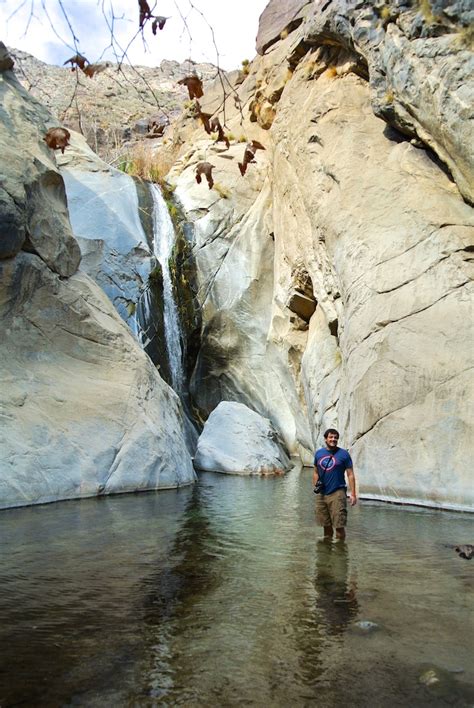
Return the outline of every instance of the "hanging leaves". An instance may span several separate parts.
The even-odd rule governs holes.
[[[157,28],[161,29],[162,31],[164,27],[168,18],[167,17],[159,16],[155,16],[155,17],[152,24],[152,32],[155,36],[157,32]]]
[[[138,0],[139,10],[139,29],[143,30],[145,25],[147,21],[153,19],[151,27],[152,27],[152,33],[156,36],[158,28],[161,31],[164,27],[168,18],[164,16],[159,16],[153,15],[147,0]]]
[[[77,54],[65,61],[63,65],[70,63],[71,65],[71,70],[74,71],[76,67],[79,67],[82,71],[89,62],[83,55]]]
[[[195,113],[196,117],[200,119],[203,124],[206,133],[211,134],[210,121],[212,114],[206,113],[201,111],[201,107],[199,102],[197,99],[195,102]]]
[[[148,19],[152,18],[152,14],[149,6],[147,0],[138,0],[139,8],[139,28],[142,29]]]
[[[197,164],[195,172],[195,178],[197,183],[200,184],[202,180],[201,174],[206,177],[209,188],[210,190],[214,185],[214,181],[212,175],[212,170],[215,166],[208,162],[201,162]]]
[[[241,175],[244,176],[246,172],[248,164],[255,163],[255,155],[257,150],[265,150],[265,148],[259,141],[253,140],[247,143],[245,149],[242,164],[240,161],[238,164]]]
[[[177,82],[180,85],[185,85],[188,90],[190,100],[193,100],[195,98],[200,98],[204,95],[203,90],[202,82],[199,77],[195,75],[191,75],[183,78]]]
[[[217,132],[218,136],[216,142],[224,142],[229,149],[230,144],[229,140],[225,134],[221,124],[218,118],[214,117],[210,122],[210,126],[211,132]]]
[[[69,144],[70,137],[70,132],[66,129],[62,127],[55,127],[49,129],[45,135],[43,139],[50,148],[54,150],[60,149],[63,154],[65,149]]]

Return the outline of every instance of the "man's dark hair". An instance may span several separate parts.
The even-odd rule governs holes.
[[[324,439],[328,439],[327,438],[329,434],[334,434],[338,436],[338,438],[340,437],[339,433],[336,429],[332,428],[328,428],[324,433]]]

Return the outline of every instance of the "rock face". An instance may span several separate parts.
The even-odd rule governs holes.
[[[65,184],[70,218],[74,234],[81,248],[82,256],[81,269],[96,281],[108,296],[123,319],[134,329],[136,308],[142,291],[154,266],[153,254],[151,250],[139,216],[140,212],[136,184],[133,178],[109,166],[94,154],[80,134],[72,133],[70,147],[63,155],[58,155],[58,161]]]
[[[194,463],[196,468],[202,470],[242,475],[263,474],[281,474],[291,468],[289,458],[278,438],[277,434],[270,421],[240,403],[227,401],[223,401],[216,407],[207,420],[202,433],[199,439]]]
[[[258,34],[256,40],[256,49],[259,54],[264,54],[266,50],[281,39],[283,33],[293,30],[303,22],[303,9],[312,3],[305,0],[271,0],[266,7],[260,18]]]
[[[474,15],[468,2],[432,2],[418,3],[420,10],[412,9],[413,3],[394,1],[384,3],[318,0],[294,39],[303,54],[312,48],[323,47],[340,56],[341,50],[351,54],[354,66],[358,64],[360,72],[365,70],[370,82],[371,98],[375,113],[410,137],[417,137],[432,149],[448,167],[465,199],[474,203],[474,151],[465,147],[474,144],[474,128],[471,109],[474,90],[474,57],[472,51],[472,26]],[[265,46],[264,37],[275,35],[276,26],[273,15],[277,14],[282,4],[279,0],[272,0],[261,18],[257,46],[262,51]],[[294,13],[304,3],[295,1]]]
[[[202,344],[193,378],[195,398],[206,413],[224,399],[238,400],[271,419],[291,452],[300,452],[308,463],[325,427],[337,427],[354,460],[361,493],[367,497],[473,510],[474,492],[465,460],[474,454],[470,391],[472,387],[472,252],[474,248],[474,220],[467,186],[473,183],[465,148],[473,125],[467,114],[471,54],[463,42],[464,12],[442,11],[437,26],[403,3],[387,3],[377,10],[369,3],[333,2],[315,2],[295,30],[282,20],[289,33],[254,61],[245,80],[238,88],[244,120],[227,104],[227,125],[237,138],[256,139],[265,146],[242,179],[236,167],[245,147],[232,141],[228,152],[212,144],[197,124],[170,176],[190,222],[203,316]],[[218,190],[194,184],[194,165],[203,159],[213,163]],[[216,111],[222,100],[217,88],[202,99],[202,111]],[[396,82],[396,90],[385,98],[390,110],[379,111],[382,80]],[[422,56],[430,56],[430,72],[422,73]],[[459,82],[448,79],[456,68]],[[429,96],[428,85],[437,76]]]
[[[0,346],[2,365],[2,428],[0,436],[0,507],[8,507],[102,494],[172,487],[188,484],[194,479],[191,461],[185,449],[181,413],[177,397],[159,377],[147,356],[142,352],[100,288],[81,272],[62,282],[36,255],[22,254],[1,264],[1,321],[4,334]]]
[[[174,487],[194,482],[194,470],[185,446],[182,411],[177,397],[161,379],[102,290],[84,273],[77,270],[81,254],[70,228],[62,178],[56,167],[54,157],[40,140],[50,117],[17,83],[12,73],[0,75],[2,129],[0,133],[18,144],[5,142],[2,181],[7,197],[7,209],[17,208],[18,219],[9,220],[16,246],[0,263],[0,319],[2,335],[0,342],[0,412],[2,423],[0,434],[0,507],[11,507],[107,493]],[[16,224],[23,224],[26,236],[20,252],[21,242]]]
[[[238,400],[272,420],[290,450],[308,456],[311,440],[302,390],[294,378],[290,362],[299,344],[297,336],[291,343],[267,337],[272,320],[274,281],[274,246],[271,229],[271,186],[267,176],[268,166],[265,154],[249,167],[245,180],[241,176],[236,163],[242,158],[246,145],[238,144],[223,152],[204,140],[199,148],[192,148],[175,167],[169,178],[176,184],[175,192],[192,226],[192,254],[197,272],[198,288],[197,296],[203,317],[202,341],[191,383],[191,391],[195,401],[206,416],[223,400]],[[214,175],[217,186],[212,190],[195,182],[194,169],[206,154],[215,166]],[[222,198],[218,191],[222,185],[228,197]]]
[[[35,253],[53,270],[61,276],[68,276],[76,271],[80,261],[80,249],[72,234],[67,212],[64,184],[55,166],[53,153],[42,140],[48,128],[54,125],[46,109],[35,103],[15,80],[12,71],[0,72],[0,119],[2,126],[0,137],[0,152],[2,156],[0,198],[0,258],[8,258],[16,255],[22,249]]]

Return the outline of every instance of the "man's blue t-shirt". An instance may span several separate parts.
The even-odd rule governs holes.
[[[324,484],[324,494],[327,495],[331,494],[337,490],[342,488],[346,489],[345,474],[345,470],[353,467],[352,459],[347,451],[339,447],[333,452],[324,447],[316,451],[313,464],[317,467],[319,478]]]

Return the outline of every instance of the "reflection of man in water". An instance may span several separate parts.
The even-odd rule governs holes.
[[[319,525],[324,527],[324,536],[329,538],[333,537],[333,529],[336,528],[336,538],[343,540],[345,536],[345,528],[347,520],[347,507],[345,474],[346,474],[350,489],[350,502],[353,507],[357,501],[355,479],[352,460],[347,450],[338,447],[339,433],[334,429],[328,429],[324,434],[325,446],[316,451],[314,461],[313,487],[319,479],[324,483],[323,493],[318,494],[316,500],[316,518]]]
[[[328,633],[334,635],[341,635],[347,627],[354,619],[358,612],[358,605],[356,595],[356,585],[355,580],[349,580],[348,574],[349,568],[348,550],[346,544],[333,544],[328,538],[317,542],[315,586],[318,596],[317,605],[327,626]]]

